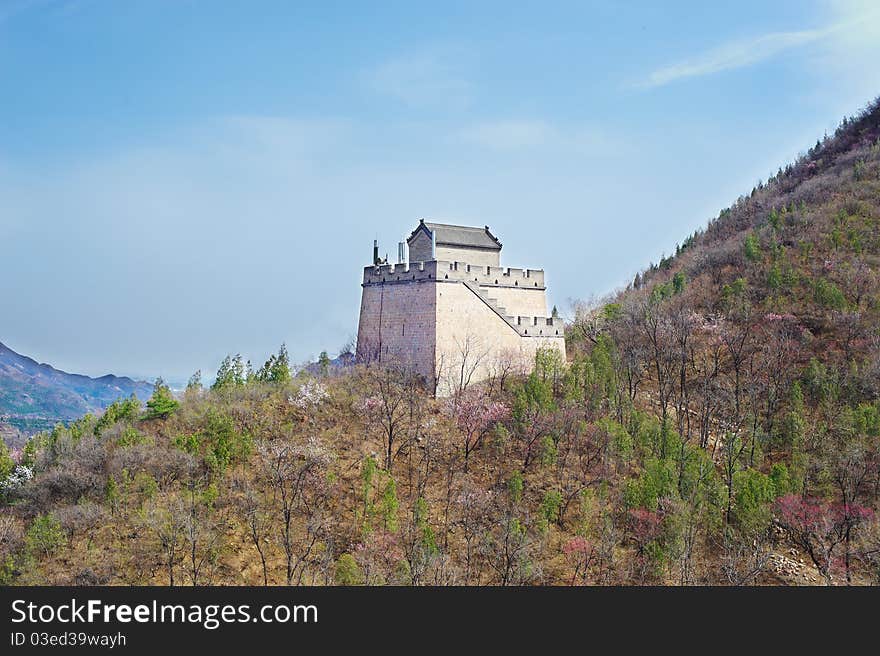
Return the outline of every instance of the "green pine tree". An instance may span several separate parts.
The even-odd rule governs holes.
[[[174,397],[170,389],[164,382],[162,378],[158,378],[155,383],[153,394],[146,404],[147,408],[145,415],[145,419],[165,419],[176,411],[179,407],[179,402]]]

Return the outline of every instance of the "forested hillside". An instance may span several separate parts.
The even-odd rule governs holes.
[[[580,308],[568,326],[569,362],[539,352],[533,374],[501,365],[492,379],[443,400],[429,397],[422,382],[391,365],[314,366],[292,378],[284,348],[253,373],[237,358],[227,358],[210,389],[195,378],[179,400],[160,382],[145,409],[135,398],[34,438],[21,453],[1,456],[0,577],[3,583],[218,584],[877,584],[880,580],[880,300],[880,105],[876,102],[798,160],[753,190],[614,297]]]

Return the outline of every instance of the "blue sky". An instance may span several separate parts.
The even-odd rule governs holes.
[[[552,301],[565,313],[571,301],[611,292],[691,232],[880,93],[880,4],[868,1],[681,3],[633,2],[335,3],[64,0],[0,0],[0,342],[55,366],[92,375],[114,372],[183,380],[198,367],[210,375],[226,352],[239,352],[259,363],[284,340],[296,361],[335,351],[356,332],[361,272],[376,237],[390,255],[419,218],[489,226],[504,241],[504,265],[546,268]]]

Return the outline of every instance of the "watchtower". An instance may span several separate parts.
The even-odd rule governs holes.
[[[404,366],[422,376],[438,395],[445,396],[492,376],[531,370],[538,348],[555,348],[565,357],[564,331],[561,320],[548,315],[544,271],[540,269],[519,269],[500,266],[501,243],[486,226],[482,228],[427,222],[422,220],[398,249],[398,263],[391,264],[378,261],[374,244],[374,264],[363,269],[362,295],[356,355],[362,361],[388,361]]]

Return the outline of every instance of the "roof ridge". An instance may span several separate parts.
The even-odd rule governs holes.
[[[485,231],[485,227],[470,226],[455,224],[441,223],[430,221],[426,221],[425,224],[428,225],[433,225],[445,227],[450,227],[462,229],[467,229],[479,231]]]
[[[500,250],[502,246],[501,242],[491,233],[488,226],[481,227],[432,222],[420,218],[420,223],[411,234],[407,241],[412,240],[418,231],[422,229],[435,235],[436,243],[447,245],[496,250]]]

